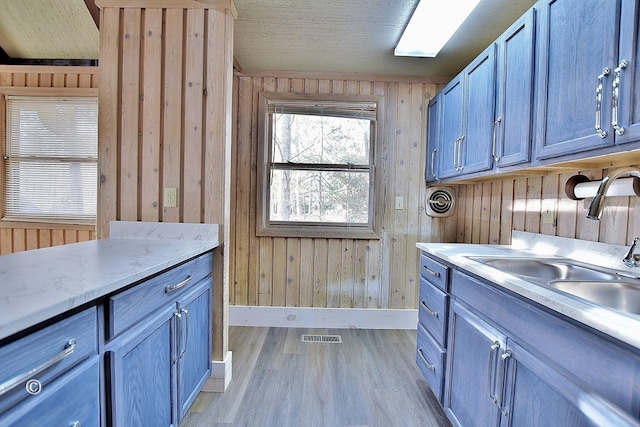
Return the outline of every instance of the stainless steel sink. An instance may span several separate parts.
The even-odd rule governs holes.
[[[553,288],[607,307],[626,312],[640,315],[640,286],[638,283],[625,281],[551,281],[547,284]]]
[[[486,265],[513,275],[521,276],[528,279],[535,279],[536,282],[542,282],[546,283],[551,280],[569,280],[578,281],[582,280],[593,281],[601,281],[618,280],[619,276],[613,273],[582,265],[580,263],[569,260],[559,259],[515,258],[504,258],[472,257],[475,261],[479,261]]]
[[[640,315],[640,280],[601,268],[566,259],[544,258],[469,257],[474,260],[509,274],[515,275],[532,282],[537,283],[591,302],[625,312]]]

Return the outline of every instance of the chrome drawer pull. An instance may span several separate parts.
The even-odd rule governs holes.
[[[193,279],[192,275],[188,275],[186,279],[179,283],[174,285],[167,285],[165,288],[165,293],[170,293],[179,289],[183,287],[187,284]]]
[[[493,394],[493,378],[494,374],[493,371],[494,359],[495,351],[500,348],[500,343],[496,340],[490,348],[490,352],[488,360],[488,365],[487,372],[488,370],[487,388],[488,394],[492,402],[497,403],[497,396]]]
[[[429,363],[424,354],[422,348],[418,348],[419,353],[421,357],[425,363],[428,369],[429,369],[435,372],[436,368],[436,366],[430,363]]]
[[[434,277],[440,277],[440,273],[432,270],[430,269],[425,265],[423,267],[429,275],[433,276]]]
[[[424,300],[421,300],[421,304],[429,314],[435,318],[438,318],[438,312],[432,311],[426,304]]]
[[[178,358],[181,358],[185,353],[187,349],[189,342],[189,323],[190,323],[188,314],[188,310],[185,308],[181,308],[179,312],[184,313],[186,322],[186,336],[184,346],[184,348],[181,352]],[[182,334],[182,327],[181,330],[180,334]]]
[[[612,107],[612,125],[617,135],[623,135],[625,131],[624,127],[619,125],[618,117],[619,103],[619,97],[620,77],[622,70],[626,68],[629,64],[627,60],[622,60],[618,66],[614,70],[613,90]]]
[[[17,386],[23,383],[32,377],[37,375],[59,362],[74,352],[76,345],[76,340],[71,338],[65,345],[64,350],[48,361],[25,373],[7,381],[3,384],[0,384],[0,396],[5,394]]]
[[[597,133],[600,138],[606,138],[607,132],[602,129],[602,99],[603,85],[603,81],[606,76],[610,74],[610,68],[606,67],[598,77],[598,82],[596,90],[596,104],[595,125],[595,129]]]

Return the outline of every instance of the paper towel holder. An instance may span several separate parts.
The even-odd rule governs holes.
[[[568,179],[565,185],[565,193],[569,199],[576,200],[582,200],[594,197],[601,182],[601,180],[592,181],[584,175],[579,174],[573,176]],[[630,177],[619,178],[612,182],[607,193],[607,197],[614,196],[630,196],[634,195],[640,197],[640,178],[634,176]]]

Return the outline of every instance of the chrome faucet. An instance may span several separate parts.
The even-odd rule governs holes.
[[[621,168],[612,171],[604,178],[603,178],[589,207],[587,213],[587,218],[590,219],[599,220],[604,206],[606,193],[609,187],[614,180],[623,175],[629,174],[640,178],[640,170],[632,168]]]
[[[635,237],[628,251],[622,260],[624,264],[628,267],[640,267],[640,254],[634,254],[635,247],[640,239],[639,237]]]

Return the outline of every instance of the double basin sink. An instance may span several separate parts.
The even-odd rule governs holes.
[[[640,315],[640,280],[611,270],[563,258],[523,258],[474,256],[469,258],[488,266],[519,277],[525,280],[549,287],[554,289],[594,303],[628,313]]]

